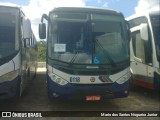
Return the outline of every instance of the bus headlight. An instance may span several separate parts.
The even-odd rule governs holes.
[[[118,84],[122,84],[128,80],[129,80],[129,79],[131,76],[130,72],[127,73],[121,77],[116,81]]]
[[[68,82],[62,78],[50,72],[48,74],[52,81],[53,81],[60,85],[66,85]]]
[[[4,75],[0,76],[0,83],[7,81],[11,81],[17,77],[19,72],[19,70],[15,70],[15,71],[10,72]]]

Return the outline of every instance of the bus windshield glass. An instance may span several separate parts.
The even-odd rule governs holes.
[[[157,55],[157,59],[158,57],[160,61],[160,14],[159,13],[157,14],[152,14],[150,15],[151,19],[151,22],[154,36],[156,47]]]
[[[124,61],[128,59],[129,57],[127,47],[127,43],[128,43],[124,34],[125,34],[124,20],[123,19],[121,16],[101,15],[97,14],[93,14],[92,16],[91,14],[92,24],[92,40],[95,44],[94,60],[92,61],[95,63],[101,63],[105,64],[109,63],[112,64]],[[97,59],[99,61],[96,61],[96,57]]]
[[[50,17],[50,21],[48,39],[48,56],[52,59],[59,61],[65,62],[71,64],[105,64],[114,65],[127,60],[129,59],[128,48],[128,43],[125,36],[125,25],[123,17],[119,16],[110,15],[92,14],[80,14],[74,17],[74,14],[69,17],[65,15],[65,16],[60,15],[61,18],[57,18],[60,16],[59,15],[51,14]]]
[[[0,62],[1,60],[0,64],[3,61],[7,61],[5,60],[11,57],[9,56],[12,56],[19,48],[19,41],[18,36],[19,38],[18,29],[18,9],[6,7],[0,7],[0,17],[1,15],[0,20]]]

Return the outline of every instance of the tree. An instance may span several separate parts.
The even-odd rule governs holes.
[[[41,62],[46,62],[46,41],[38,41],[37,46],[38,44],[38,61]]]

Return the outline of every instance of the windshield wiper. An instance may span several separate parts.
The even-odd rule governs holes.
[[[73,64],[76,59],[79,53],[80,52],[76,52],[73,57],[69,63],[69,66],[72,65],[72,62]]]
[[[106,55],[105,56],[106,59],[109,60],[109,61],[114,68],[116,66],[116,64],[109,54],[108,51],[106,51],[103,47],[98,41],[96,38],[95,40],[97,44],[102,50]]]

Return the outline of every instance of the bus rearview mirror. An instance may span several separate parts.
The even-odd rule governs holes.
[[[41,39],[45,39],[46,37],[46,24],[45,23],[41,23],[40,25],[39,23],[39,38]]]
[[[145,24],[141,24],[140,27],[140,31],[141,39],[147,41],[148,41],[149,37],[148,36],[148,26],[145,22]]]
[[[26,39],[33,37],[32,36],[31,23],[29,19],[24,19],[23,22],[23,38]]]

